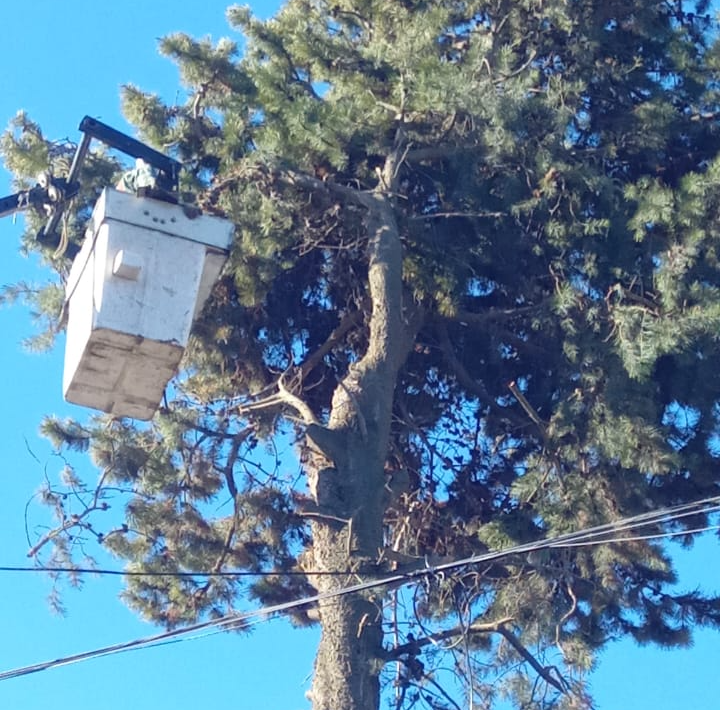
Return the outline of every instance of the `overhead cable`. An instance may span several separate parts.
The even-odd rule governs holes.
[[[386,586],[412,583],[456,569],[494,561],[511,556],[547,549],[608,544],[633,540],[642,540],[693,534],[720,528],[715,525],[680,531],[655,532],[631,537],[618,537],[617,533],[635,531],[646,526],[669,522],[695,514],[706,514],[720,511],[720,495],[685,504],[622,519],[617,521],[500,550],[471,556],[464,559],[440,563],[363,582],[310,596],[277,604],[246,612],[228,615],[146,637],[7,671],[0,673],[0,681],[108,655],[160,645],[209,629],[230,630],[247,626],[297,608],[314,605],[322,601]],[[608,537],[612,533],[617,537]]]
[[[207,578],[238,577],[276,577],[341,576],[347,576],[348,572],[332,571],[303,571],[297,570],[275,571],[230,570],[220,571],[162,571],[150,570],[146,571],[134,570],[124,570],[88,567],[58,566],[0,566],[0,573],[38,573],[134,577]]]
[[[720,496],[718,496],[645,513],[548,539],[525,543],[486,554],[508,555],[529,552],[548,547],[579,547],[588,544],[613,543],[639,539],[668,538],[704,532],[706,528],[665,532],[637,537],[599,538],[606,533],[619,533],[651,525],[670,522],[701,513],[707,514],[720,511]],[[232,570],[210,571],[203,570],[191,571],[124,570],[87,567],[59,566],[0,566],[0,573],[36,573],[111,576],[140,577],[191,578],[201,577],[205,578],[244,577],[254,578],[269,577],[279,577],[348,576],[348,571],[328,570],[296,570],[272,571]],[[474,563],[466,560],[448,563],[459,566]],[[713,530],[716,526],[709,526],[706,530]]]

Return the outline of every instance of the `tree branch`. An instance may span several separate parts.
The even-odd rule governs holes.
[[[312,410],[306,402],[302,400],[299,396],[293,393],[285,384],[285,376],[284,374],[278,379],[277,386],[281,400],[294,408],[301,416],[306,424],[316,424],[317,420]]]
[[[322,180],[308,174],[288,168],[270,168],[271,172],[278,181],[288,186],[327,196],[333,195],[340,198],[349,203],[358,206],[369,207],[368,193],[357,189],[336,183],[331,180]]]
[[[538,428],[542,434],[543,438],[547,440],[547,424],[541,418],[537,412],[524,395],[519,388],[516,382],[513,381],[508,384],[508,388],[510,391],[520,404],[529,417]]]
[[[514,617],[505,617],[496,621],[483,623],[476,621],[467,626],[458,626],[417,639],[412,640],[389,650],[386,659],[388,661],[397,660],[400,656],[411,655],[418,655],[423,648],[429,645],[434,645],[464,635],[495,633],[499,632],[503,625],[513,621]]]
[[[329,199],[333,198],[340,198],[345,202],[356,206],[369,207],[368,193],[348,186],[335,183],[331,180],[322,180],[304,172],[276,164],[243,164],[220,179],[202,196],[199,202],[201,208],[206,211],[213,212],[215,203],[222,192],[233,187],[243,180],[255,180],[271,178],[285,186],[297,188],[305,191],[324,196]]]
[[[464,635],[495,633],[500,634],[526,662],[530,664],[540,677],[563,694],[567,694],[567,688],[562,679],[556,679],[551,673],[552,668],[543,666],[505,625],[514,621],[513,617],[505,617],[493,622],[483,622],[476,621],[468,626],[459,626],[418,639],[414,639],[387,651],[385,658],[386,662],[394,661],[404,656],[416,656],[428,645],[435,644]]]
[[[465,310],[459,310],[452,319],[453,321],[471,325],[483,325],[489,322],[500,320],[510,320],[517,317],[540,312],[546,307],[546,303],[540,303],[531,305],[514,307],[515,308],[499,308],[495,307],[489,308],[480,312],[473,312]]]
[[[497,218],[507,216],[507,213],[503,212],[474,212],[453,211],[449,212],[439,212],[428,214],[422,214],[409,217],[409,221],[423,221],[433,219],[447,219],[457,217],[462,217],[470,219],[493,218]]]
[[[561,694],[567,694],[567,689],[562,681],[553,677],[550,672],[551,668],[542,665],[527,649],[512,632],[503,626],[499,626],[496,631],[508,641],[508,642],[525,661],[529,663],[538,674],[542,678],[550,685],[557,689]]]
[[[346,313],[342,318],[340,324],[332,331],[323,345],[306,357],[299,367],[303,378],[307,376],[322,360],[342,339],[360,320],[362,315],[360,311]]]
[[[471,377],[456,355],[445,324],[438,321],[437,328],[440,344],[440,348],[448,364],[461,386],[462,386],[477,397],[483,404],[493,409],[497,408],[497,403],[491,396],[483,384]]]
[[[56,508],[56,513],[61,519],[61,525],[52,529],[40,538],[36,544],[27,552],[27,557],[31,558],[36,557],[40,550],[57,537],[76,527],[89,532],[97,537],[98,533],[93,528],[92,524],[85,520],[95,511],[106,511],[110,508],[106,501],[101,501],[101,494],[105,491],[104,482],[109,473],[109,468],[105,467],[92,495],[92,502],[89,504],[85,502],[81,494],[90,493],[89,489],[78,491],[75,485],[71,485],[71,493],[83,508],[80,513],[66,514],[62,505]]]

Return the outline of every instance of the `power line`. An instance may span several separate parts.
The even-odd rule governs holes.
[[[0,673],[0,681],[108,655],[161,645],[175,641],[188,640],[191,634],[210,629],[229,630],[260,622],[292,609],[316,604],[321,601],[369,590],[383,586],[412,583],[427,577],[438,576],[447,571],[493,561],[509,556],[547,549],[608,544],[633,540],[646,540],[698,533],[720,528],[720,524],[682,531],[672,531],[627,537],[606,537],[607,534],[634,530],[651,525],[670,522],[687,516],[720,511],[720,496],[718,496],[631,517],[586,529],[449,562],[434,565],[363,582],[307,597],[278,604],[243,613],[230,615],[142,638],[7,671]]]
[[[558,536],[551,539],[556,541],[553,545],[547,540],[518,545],[509,550],[500,550],[497,554],[512,554],[535,551],[535,545],[551,546],[579,547],[587,544],[584,540],[606,532],[616,533],[649,525],[677,520],[700,513],[710,513],[720,510],[720,496],[645,513],[567,534],[577,539],[573,542],[563,542],[567,536]],[[192,578],[201,577],[205,578],[242,577],[256,578],[285,576],[292,577],[349,576],[347,571],[298,570],[274,571],[229,570],[219,571],[157,571],[123,570],[87,567],[59,566],[0,566],[0,573],[92,574],[102,576]],[[706,528],[669,533],[665,532],[638,538],[630,538],[626,537],[601,540],[603,544],[641,539],[664,538],[676,537],[716,529],[714,525]]]
[[[192,578],[201,577],[205,578],[226,577],[262,577],[297,576],[301,577],[314,576],[347,576],[349,572],[333,571],[301,571],[297,570],[279,571],[251,571],[247,570],[225,571],[184,571],[174,572],[152,571],[123,570],[87,567],[59,566],[0,566],[0,573],[5,572],[9,573],[88,574],[103,576],[150,577]]]
[[[589,542],[572,542],[566,543],[557,547],[567,548],[580,547],[594,545],[619,543],[623,542],[644,541],[659,539],[665,539],[720,530],[720,525],[709,525],[703,527],[680,531],[670,532],[663,532],[655,534],[649,534],[633,536],[627,536],[605,539]]]

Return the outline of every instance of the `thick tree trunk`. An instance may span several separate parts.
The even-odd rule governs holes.
[[[380,654],[383,636],[381,627],[382,609],[367,596],[358,594],[327,599],[319,604],[322,633],[315,664],[312,698],[314,710],[376,710],[379,702],[379,686]],[[320,475],[346,483],[353,482],[358,494],[364,485],[368,491],[368,504],[353,506],[359,500],[343,485],[333,485],[331,492],[337,498],[322,501],[319,509],[347,521],[318,519],[313,522],[313,549],[316,570],[348,570],[348,576],[318,577],[317,586],[321,594],[356,582],[363,576],[363,569],[371,565],[378,548],[382,545],[382,528],[370,523],[382,510],[376,501],[371,501],[374,475],[369,474],[361,484],[363,464],[364,456],[348,451],[348,458],[353,460],[353,466],[320,470]]]
[[[386,502],[384,476],[396,375],[414,337],[413,329],[403,322],[401,256],[400,240],[391,205],[385,196],[375,195],[367,197],[370,269],[369,288],[373,303],[368,350],[336,390],[327,429],[315,426],[308,429],[308,436],[322,452],[326,467],[319,462],[316,470],[307,472],[318,509],[312,521],[314,569],[327,571],[347,571],[347,576],[318,577],[313,580],[321,594],[355,582],[374,565],[383,543],[383,519]],[[329,598],[319,604],[322,633],[315,665],[314,680],[311,693],[314,710],[376,710],[379,706],[379,675],[382,665],[382,606],[371,595],[358,595]]]

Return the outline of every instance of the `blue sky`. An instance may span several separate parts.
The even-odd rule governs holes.
[[[86,113],[128,132],[119,110],[119,86],[129,81],[173,101],[179,88],[175,66],[157,54],[157,37],[180,29],[196,36],[232,36],[224,18],[225,0],[160,2],[151,0],[101,4],[94,0],[28,0],[24,3],[4,2],[0,46],[0,124],[6,124],[19,109],[25,109],[50,137],[78,140],[77,124]],[[296,631],[283,621],[262,622],[253,634],[240,636],[223,634],[109,657],[0,682],[0,707],[22,710],[45,710],[51,702],[81,710],[134,710],[231,704],[246,708],[297,710],[310,707],[304,696],[312,669],[316,631]],[[84,417],[86,412],[61,401],[62,347],[47,355],[27,354],[19,342],[33,332],[27,313],[22,307],[0,309],[3,405],[0,409],[3,460],[0,511],[0,566],[27,565],[26,505],[46,475],[54,478],[62,464],[36,432],[42,415],[51,413]],[[82,590],[68,590],[65,595],[66,617],[54,616],[46,600],[52,584],[43,575],[1,573],[3,602],[0,606],[0,671],[153,634],[158,630],[138,619],[119,602],[120,579],[88,577]],[[694,649],[670,652],[617,643],[603,655],[592,683],[600,710],[631,707],[635,710],[673,710],[680,707],[709,707],[717,704],[711,681],[719,658],[717,633],[699,633]],[[22,223],[9,218],[0,220],[0,284],[50,279],[35,263],[17,254]],[[681,559],[683,588],[720,589],[717,541],[708,538]],[[255,11],[264,17],[278,6],[278,2],[254,2]],[[45,511],[29,506],[30,526],[42,524]],[[0,169],[0,196],[10,193],[9,175]]]

